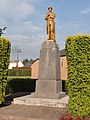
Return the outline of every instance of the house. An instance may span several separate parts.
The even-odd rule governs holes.
[[[8,69],[12,69],[17,67],[17,61],[10,61]],[[20,68],[24,66],[22,62],[20,60],[18,63],[18,69],[20,66]]]
[[[64,49],[60,51],[60,79],[63,80],[67,80],[67,63],[65,51]],[[32,69],[31,78],[34,79],[38,79],[38,74],[39,62],[39,58],[38,58],[32,63],[32,67],[31,65]]]

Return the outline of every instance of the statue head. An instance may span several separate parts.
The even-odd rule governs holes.
[[[50,7],[52,6],[48,7],[49,12],[53,11],[52,10],[52,7]]]

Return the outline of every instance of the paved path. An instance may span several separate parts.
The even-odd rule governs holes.
[[[42,107],[32,106],[22,105],[18,105],[10,104],[12,105],[1,107],[0,110],[0,120],[59,120],[60,116],[65,115],[63,114],[67,113],[67,109],[63,108],[64,109],[59,108],[47,107]]]

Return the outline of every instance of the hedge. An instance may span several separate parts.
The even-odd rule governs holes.
[[[68,36],[66,40],[66,44],[65,48],[67,60],[68,65],[67,67],[68,71],[67,90],[69,97],[69,104],[68,102],[69,112],[70,112],[72,116],[89,117],[90,117],[90,35],[85,34],[87,35],[82,35]]]
[[[9,69],[8,72],[8,76],[31,76],[31,69]]]
[[[25,78],[9,78],[7,84],[6,90],[6,94],[11,94],[19,92],[34,92],[35,90],[36,80],[35,79]]]
[[[1,37],[0,38],[0,105],[4,100],[5,93],[5,89],[7,82],[7,77],[8,67],[10,59],[10,48],[11,44],[10,46],[10,41],[5,38]]]

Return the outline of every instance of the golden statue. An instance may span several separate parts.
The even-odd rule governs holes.
[[[46,23],[47,27],[46,25],[47,28],[48,40],[52,40],[55,41],[55,24],[54,20],[56,15],[52,12],[52,7],[49,7],[48,9],[49,11],[46,16],[45,19],[46,21],[47,19],[47,25]]]

